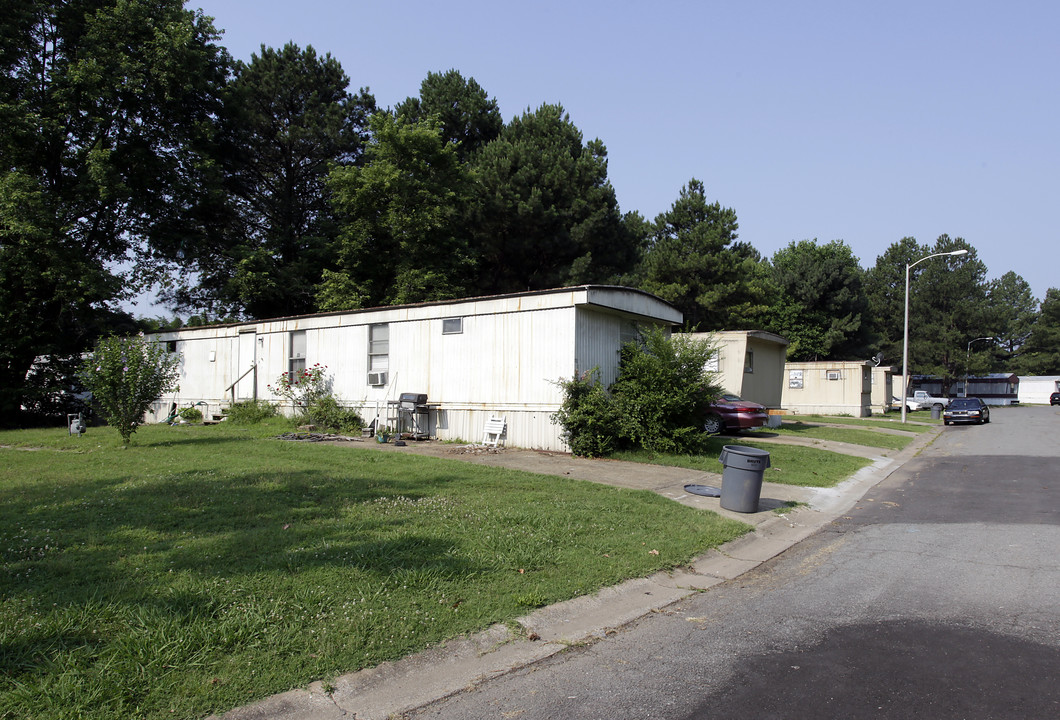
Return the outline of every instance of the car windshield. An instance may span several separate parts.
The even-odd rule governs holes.
[[[952,409],[974,409],[979,407],[979,403],[978,400],[968,399],[956,399],[951,402],[950,407]]]

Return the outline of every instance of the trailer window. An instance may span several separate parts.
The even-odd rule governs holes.
[[[306,368],[306,335],[305,331],[291,331],[290,336],[289,377],[292,383],[296,376],[304,372]]]
[[[389,329],[388,324],[374,324],[369,326],[369,335],[368,368],[369,372],[384,372],[388,370],[389,341]]]

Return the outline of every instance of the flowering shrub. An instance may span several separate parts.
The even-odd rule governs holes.
[[[326,373],[327,367],[318,363],[309,368],[292,373],[285,373],[278,378],[275,386],[268,385],[271,392],[291,402],[300,420],[306,423],[347,432],[354,432],[363,427],[363,420],[358,413],[340,406],[338,400],[331,394],[331,382]]]
[[[177,389],[179,355],[168,352],[162,344],[149,342],[141,335],[129,337],[112,336],[99,340],[92,355],[84,360],[79,371],[79,377],[105,414],[108,424],[117,429],[126,445],[152,403],[163,394]]]
[[[296,409],[300,407],[304,408],[323,397],[330,395],[330,385],[326,376],[327,367],[317,363],[311,367],[298,371],[282,374],[277,380],[275,385],[269,385],[268,389],[273,393],[290,401]]]

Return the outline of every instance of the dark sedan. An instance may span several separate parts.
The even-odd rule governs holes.
[[[768,414],[766,408],[760,404],[743,400],[737,395],[727,393],[722,395],[713,403],[709,406],[707,415],[704,422],[704,429],[709,435],[729,431],[735,431],[765,426],[768,420]]]
[[[957,398],[951,401],[943,413],[944,424],[948,425],[959,422],[964,422],[981,424],[990,422],[990,409],[981,398],[975,397]]]
[[[1050,406],[1056,405],[1060,405],[1060,392],[1055,392],[1050,395]]]

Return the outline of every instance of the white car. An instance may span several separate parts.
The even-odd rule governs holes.
[[[916,411],[922,408],[921,407],[920,403],[911,398],[907,398],[905,401],[907,411]],[[893,397],[892,401],[894,405],[899,406],[904,402],[899,397]]]

